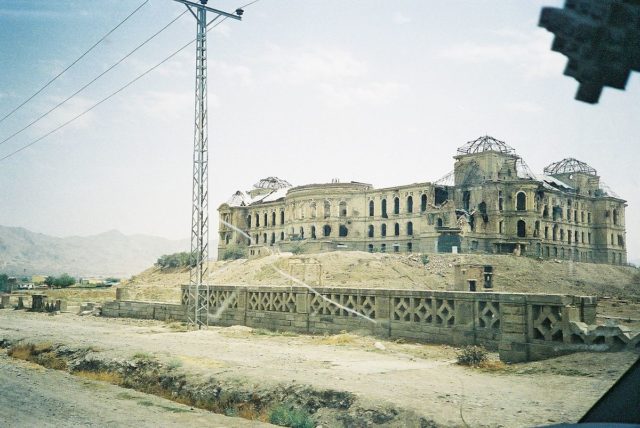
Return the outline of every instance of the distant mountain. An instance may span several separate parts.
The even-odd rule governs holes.
[[[0,226],[0,272],[16,275],[48,274],[55,275],[65,272],[73,276],[107,276],[126,277],[139,272],[151,266],[161,255],[189,250],[189,240],[170,240],[163,238],[141,235],[125,235],[115,230],[92,236],[59,238],[32,232],[24,228]]]

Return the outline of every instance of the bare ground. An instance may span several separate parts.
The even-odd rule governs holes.
[[[640,270],[632,267],[552,260],[544,260],[506,255],[478,255],[428,254],[428,262],[424,264],[419,254],[389,254],[341,251],[306,255],[294,255],[287,253],[251,260],[244,259],[210,263],[209,283],[223,285],[291,285],[291,281],[277,273],[273,266],[303,280],[312,286],[444,290],[453,283],[455,264],[489,264],[495,267],[495,291],[609,296],[640,301]],[[155,266],[135,276],[124,286],[131,297],[143,300],[178,301],[180,284],[188,283],[188,269],[161,270]]]
[[[0,353],[0,422],[0,427],[127,427],[172,427],[195,426],[222,427],[250,427],[271,425],[211,413],[173,402],[156,396],[125,389],[106,383],[76,377],[60,371],[45,368],[29,362],[9,358],[6,354]]]
[[[355,395],[361,407],[407,409],[445,426],[528,426],[558,422],[575,422],[634,361],[638,355],[632,353],[576,354],[539,362],[496,367],[492,370],[475,369],[456,365],[454,361],[455,350],[451,347],[381,341],[382,346],[373,346],[377,339],[348,334],[324,337],[281,335],[252,330],[245,327],[215,328],[188,332],[183,326],[152,321],[77,317],[69,314],[53,316],[0,309],[0,339],[61,343],[72,346],[91,346],[103,358],[124,359],[140,352],[148,353],[164,360],[179,360],[183,371],[197,377],[210,376],[259,388],[281,385],[306,385],[312,388],[347,391]]]

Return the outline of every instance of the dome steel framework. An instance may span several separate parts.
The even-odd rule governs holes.
[[[490,136],[483,136],[475,140],[467,142],[465,145],[457,149],[458,154],[468,154],[479,153],[489,151],[493,151],[501,153],[511,154],[515,155],[516,153],[515,149],[514,149],[504,142],[496,139]]]
[[[275,190],[279,189],[293,187],[288,181],[281,179],[277,177],[266,177],[268,178],[261,179],[258,183],[254,184],[254,188],[271,189]]]
[[[564,174],[569,173],[583,173],[591,175],[597,175],[597,171],[592,167],[585,163],[574,158],[566,158],[562,160],[551,164],[544,168],[544,173],[548,175]]]

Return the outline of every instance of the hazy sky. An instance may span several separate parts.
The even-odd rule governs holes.
[[[380,186],[436,180],[452,170],[456,148],[481,135],[491,135],[512,145],[535,172],[564,157],[575,157],[595,167],[603,180],[626,201],[629,259],[640,259],[640,198],[639,185],[640,85],[638,74],[632,75],[625,92],[606,88],[597,106],[574,101],[577,82],[562,74],[567,58],[549,49],[553,35],[537,27],[541,6],[561,6],[562,1],[263,0],[247,8],[243,23],[229,20],[209,34],[209,89],[211,162],[210,179],[212,212],[237,189],[247,190],[262,177],[276,175],[297,185],[334,179],[365,181]],[[95,234],[111,229],[176,238],[189,237],[192,159],[194,55],[193,46],[82,119],[28,149],[0,163],[0,224],[61,236]],[[96,2],[65,0],[0,0],[0,118],[69,64],[142,2],[142,0],[107,0]],[[96,76],[185,9],[171,0],[151,0],[141,11],[43,93],[0,125],[0,142]],[[194,18],[187,14],[153,41],[54,114],[0,147],[0,158],[35,139],[97,101],[165,57],[196,35]],[[242,0],[211,0],[208,5],[231,11],[243,4]]]

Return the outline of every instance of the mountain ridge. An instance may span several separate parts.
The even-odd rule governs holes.
[[[16,275],[31,275],[35,274],[58,275],[64,272],[74,276],[112,276],[125,277],[135,274],[152,264],[162,255],[189,250],[189,240],[174,240],[143,234],[126,235],[115,229],[89,236],[55,237],[21,227],[0,226],[0,272]]]

